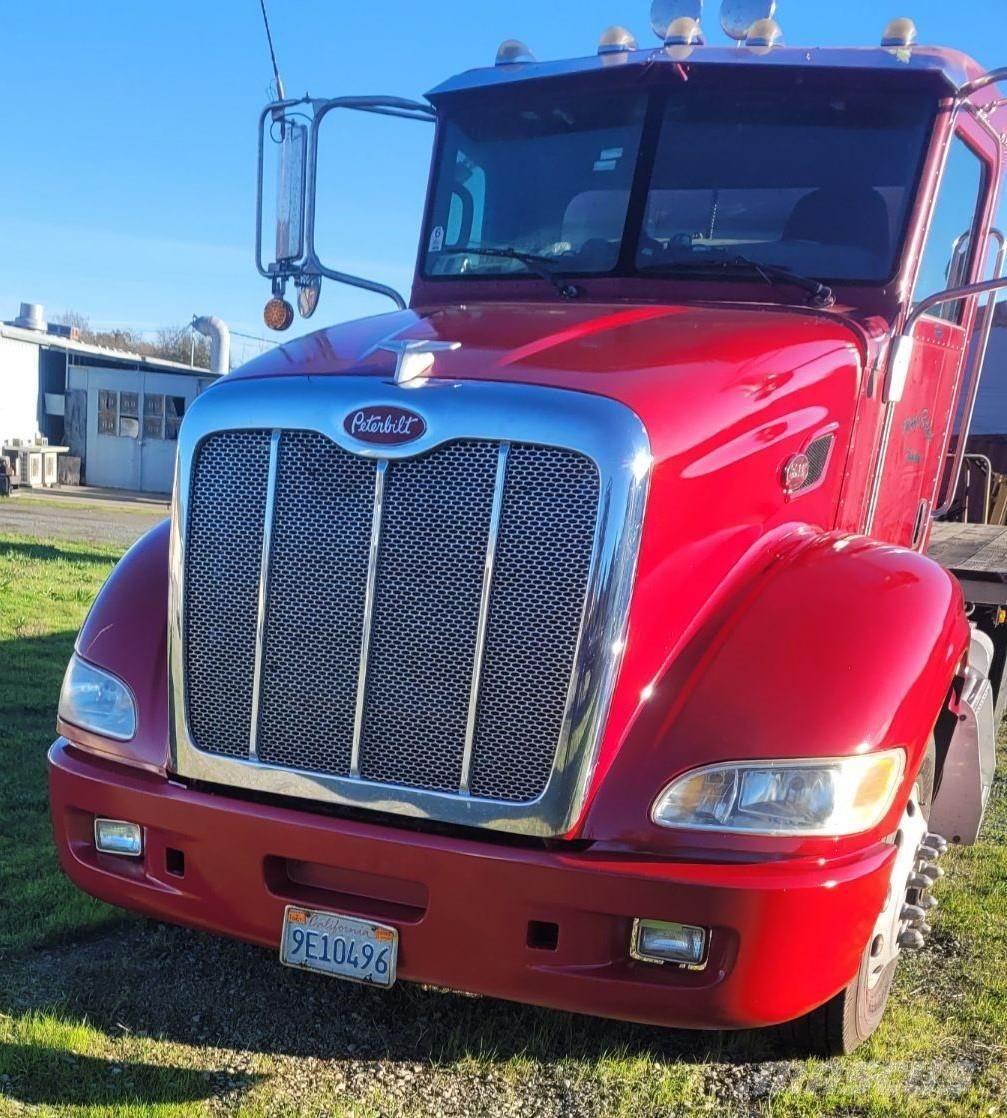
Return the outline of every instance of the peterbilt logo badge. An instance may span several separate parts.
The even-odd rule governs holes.
[[[394,406],[376,406],[357,409],[345,417],[344,428],[351,437],[364,442],[382,445],[398,445],[417,440],[426,432],[427,424],[421,416],[411,410]]]

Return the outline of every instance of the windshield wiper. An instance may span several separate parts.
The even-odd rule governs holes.
[[[815,307],[828,308],[835,305],[835,296],[833,290],[821,281],[802,275],[782,266],[764,264],[739,255],[731,258],[719,259],[678,261],[652,265],[637,269],[642,272],[667,274],[711,272],[722,273],[736,271],[756,274],[768,284],[793,286],[805,291],[809,296],[808,302]]]
[[[582,293],[582,288],[571,283],[551,267],[554,262],[551,258],[523,251],[510,247],[499,247],[475,245],[466,245],[458,247],[441,249],[441,253],[447,255],[462,255],[467,254],[480,255],[512,260],[522,263],[531,271],[550,283],[564,299],[577,299]]]

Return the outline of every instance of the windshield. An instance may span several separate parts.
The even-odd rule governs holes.
[[[460,97],[446,105],[422,270],[427,277],[534,277],[527,264],[514,256],[480,254],[480,246],[542,257],[564,275],[702,274],[707,264],[712,278],[737,274],[735,264],[753,262],[825,281],[884,283],[894,274],[936,104],[925,92],[861,81],[859,89],[844,77],[805,72],[746,76],[745,86],[709,75],[647,91],[638,88],[496,91]]]

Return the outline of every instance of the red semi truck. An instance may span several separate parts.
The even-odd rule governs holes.
[[[953,502],[1005,252],[992,222],[1002,178],[1007,117],[992,74],[955,51],[917,46],[908,20],[891,25],[881,48],[794,50],[770,20],[743,27],[736,48],[705,45],[697,20],[678,14],[652,51],[612,28],[592,57],[540,64],[520,42],[504,43],[496,65],[451,79],[419,103],[384,97],[274,102],[260,125],[260,268],[274,286],[268,321],[289,326],[288,282],[311,314],[323,276],[390,294],[398,309],[291,341],[224,378],[191,407],[181,431],[172,520],[142,538],[117,566],[83,626],[64,684],[49,771],[56,843],[66,872],[86,892],[137,912],[278,949],[283,963],[384,987],[403,979],[638,1022],[707,1029],[780,1026],[809,1052],[847,1053],[878,1026],[901,953],[924,947],[946,844],[975,841],[992,784],[1004,657],[1002,571],[976,569],[976,593],[927,553],[934,523]],[[323,265],[313,247],[319,126],[337,108],[435,123],[433,169],[411,299]],[[262,263],[262,155],[275,140],[281,167],[276,261]]]

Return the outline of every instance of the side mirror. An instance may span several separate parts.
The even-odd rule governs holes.
[[[272,297],[266,305],[265,320],[270,329],[285,330],[292,324],[295,312],[284,296],[289,282],[293,280],[298,294],[297,303],[303,317],[310,317],[317,306],[322,277],[387,296],[402,310],[406,302],[396,290],[383,284],[328,268],[319,259],[315,245],[315,226],[319,128],[326,115],[336,109],[347,109],[434,123],[437,117],[432,105],[393,97],[346,97],[329,100],[317,100],[307,97],[296,100],[280,100],[265,107],[259,119],[256,248],[256,265],[260,274],[271,281]],[[264,261],[264,205],[267,151],[277,149],[269,162],[276,163],[275,252],[273,261]]]
[[[305,250],[305,213],[308,129],[305,124],[281,118],[277,125],[281,133],[277,171],[275,256],[278,264],[294,264],[303,258]]]

